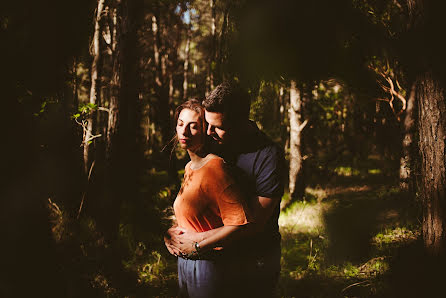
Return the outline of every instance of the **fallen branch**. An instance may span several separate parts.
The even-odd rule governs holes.
[[[370,281],[366,280],[364,281],[355,283],[348,286],[343,289],[342,290],[341,292],[343,293],[344,292],[348,289],[353,287],[356,286],[361,285]],[[370,284],[370,283],[366,285],[363,286],[369,286]]]

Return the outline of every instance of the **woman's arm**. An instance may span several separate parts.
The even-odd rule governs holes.
[[[210,250],[216,247],[221,247],[225,248],[232,242],[237,239],[248,229],[251,224],[247,224],[238,226],[228,225],[224,226],[205,232],[198,233],[188,232],[181,234],[171,238],[173,246],[177,249],[183,254],[190,254],[196,252],[196,248],[195,243],[199,243],[198,244],[200,248],[200,252],[205,252]]]
[[[176,251],[177,255],[183,253],[187,253],[182,249],[186,249],[190,252],[191,246],[198,242],[201,248],[206,245],[207,247],[210,243],[214,243],[212,248],[218,246],[219,241],[223,243],[221,246],[226,247],[233,241],[241,236],[248,236],[253,235],[263,230],[265,224],[273,212],[274,209],[280,200],[276,198],[275,199],[263,197],[258,197],[258,199],[253,206],[252,210],[254,221],[248,224],[238,227],[241,227],[239,231],[235,231],[235,235],[228,234],[228,229],[222,232],[220,231],[226,227],[232,227],[230,226],[224,226],[203,232],[188,231],[179,227],[176,228],[175,233],[171,233],[170,236],[171,241],[170,244]],[[229,239],[224,238],[229,236]]]

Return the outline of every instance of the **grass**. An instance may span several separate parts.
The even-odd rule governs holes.
[[[392,183],[392,179],[385,176],[372,160],[368,168],[359,170],[348,166],[335,167],[333,182],[323,186],[307,187],[304,201],[292,202],[285,195],[279,222],[282,237],[282,268],[280,282],[280,297],[382,297],[391,296],[391,283],[389,275],[393,260],[398,255],[399,249],[416,241],[420,236],[420,225],[417,219],[417,209],[413,202]]]

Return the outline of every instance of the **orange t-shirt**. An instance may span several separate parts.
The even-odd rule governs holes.
[[[190,168],[190,164],[186,165],[183,183],[178,195],[174,203],[174,210],[178,225],[183,228],[197,232],[201,232],[220,227],[224,225],[243,225],[249,223],[248,216],[247,205],[234,181],[229,175],[224,160],[217,157],[208,161],[200,168],[194,170]]]

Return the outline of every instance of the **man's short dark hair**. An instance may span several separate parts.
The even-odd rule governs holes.
[[[234,82],[225,81],[218,85],[206,98],[202,103],[206,110],[210,112],[214,112],[223,113],[226,120],[231,123],[239,123],[249,119],[250,101],[249,95],[238,83]]]

